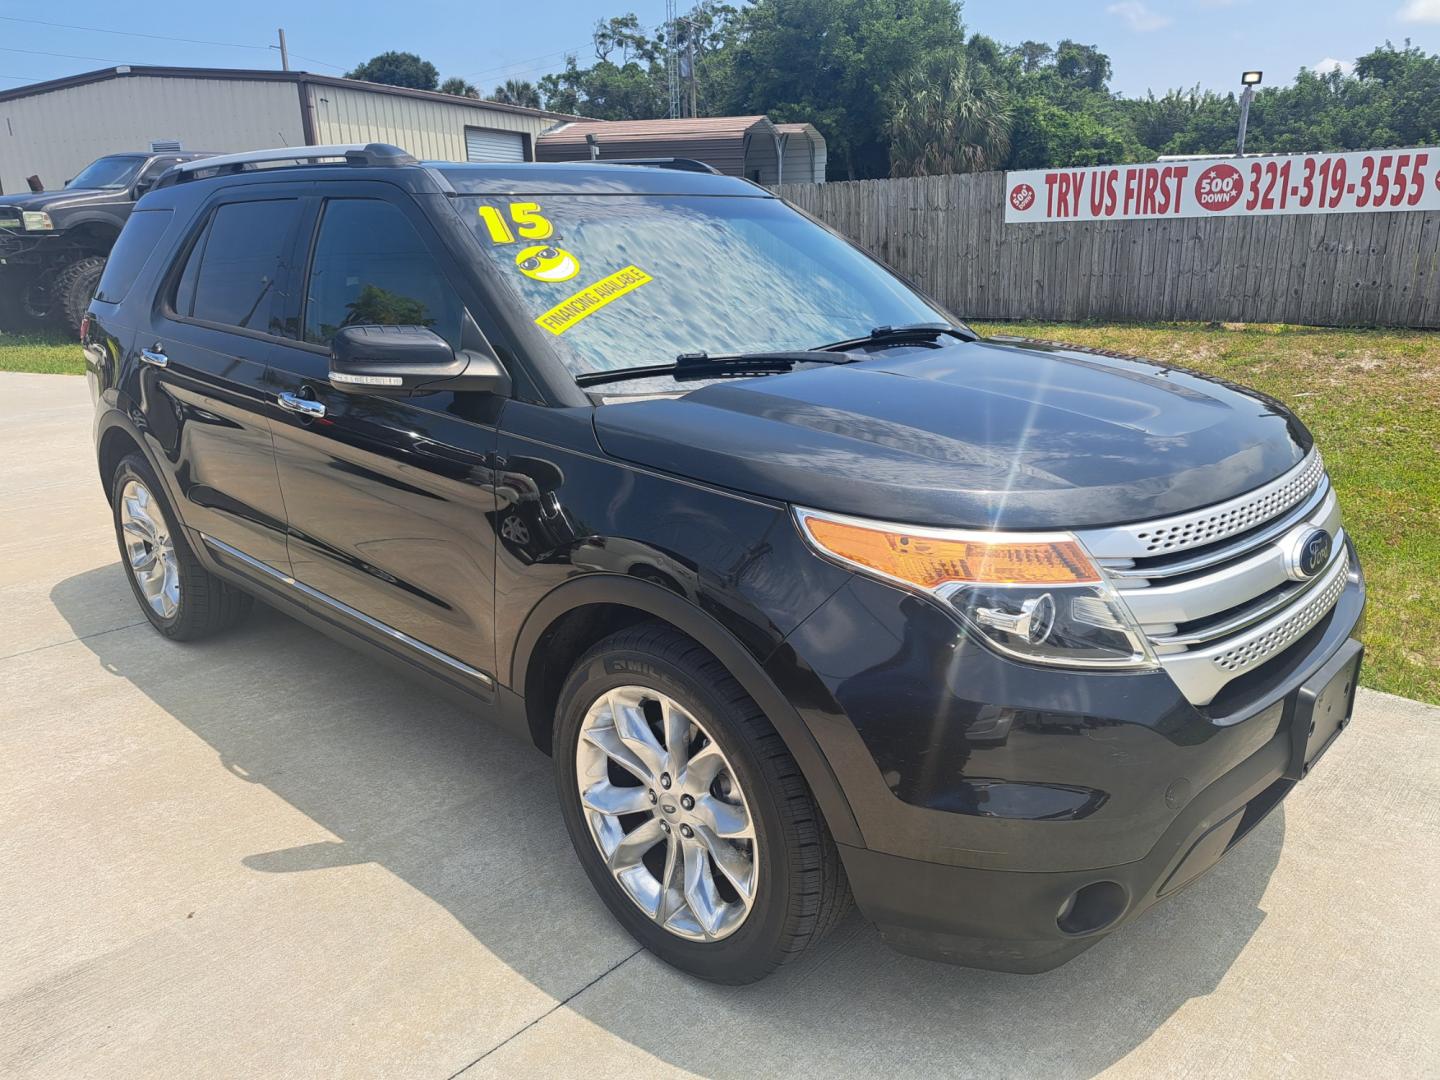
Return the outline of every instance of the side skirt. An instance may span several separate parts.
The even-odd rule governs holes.
[[[190,532],[205,547],[211,569],[285,614],[419,682],[468,711],[481,704],[484,718],[500,725],[530,744],[528,726],[513,721],[525,713],[508,700],[516,696],[496,683],[493,676],[429,646],[321,592],[211,536]]]

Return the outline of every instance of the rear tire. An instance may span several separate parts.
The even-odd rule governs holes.
[[[91,301],[108,258],[102,255],[92,255],[80,258],[61,269],[55,277],[51,289],[51,314],[64,328],[77,333]]]
[[[121,460],[111,481],[111,502],[123,567],[143,613],[159,633],[175,641],[192,641],[211,636],[238,623],[253,607],[252,597],[207,571],[197,560],[179,522],[165,500],[159,482],[145,457],[135,453]]]
[[[554,764],[564,819],[582,865],[612,914],[639,942],[667,963],[703,979],[726,984],[751,983],[800,955],[830,930],[849,907],[849,891],[834,842],[793,758],[761,710],[713,654],[666,623],[648,622],[617,632],[596,645],[580,659],[561,690],[555,721]]]

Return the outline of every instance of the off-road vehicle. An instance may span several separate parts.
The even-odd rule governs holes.
[[[196,152],[149,152],[111,154],[97,159],[59,189],[0,196],[0,330],[12,330],[49,321],[74,330],[79,326],[111,249],[135,203],[171,165],[208,155]]]
[[[695,171],[593,163],[489,165],[418,162],[395,147],[371,146],[262,153],[179,165],[136,209],[105,272],[84,329],[101,477],[139,609],[165,638],[188,642],[230,626],[256,597],[445,688],[552,756],[561,814],[585,870],[617,920],[663,959],[711,980],[754,980],[815,942],[854,899],[893,946],[923,955],[1017,972],[1052,968],[1199,877],[1267,815],[1346,725],[1355,691],[1364,583],[1319,452],[1304,425],[1279,402],[1164,364],[979,338],[940,306],[839,237],[751,182]]]

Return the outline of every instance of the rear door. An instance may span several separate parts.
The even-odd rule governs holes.
[[[315,226],[297,285],[299,337],[277,347],[272,359],[272,388],[309,409],[278,414],[274,426],[277,465],[289,518],[291,570],[296,580],[368,619],[391,638],[398,636],[460,676],[468,689],[486,689],[494,669],[494,542],[487,516],[495,510],[491,465],[501,400],[490,395],[437,393],[405,400],[336,391],[329,383],[329,339],[346,325],[426,325],[459,348],[469,314],[454,281],[460,274],[411,198],[388,185],[348,183],[314,207]]]
[[[284,507],[275,470],[273,442],[267,415],[273,407],[274,389],[266,383],[267,362],[281,329],[282,287],[288,276],[283,254],[291,250],[300,219],[302,193],[252,185],[220,193],[201,214],[161,286],[157,301],[134,339],[145,379],[145,430],[187,525],[215,543],[288,573]]]

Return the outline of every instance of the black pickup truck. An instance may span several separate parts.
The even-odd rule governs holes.
[[[0,331],[48,322],[77,329],[96,286],[109,253],[136,201],[174,164],[210,155],[200,152],[149,152],[113,154],[98,158],[59,189],[0,196]]]

